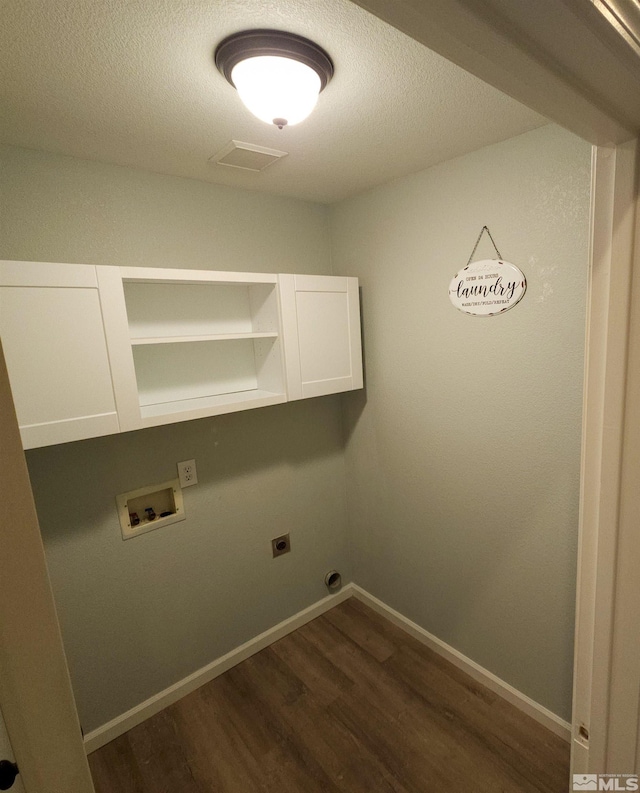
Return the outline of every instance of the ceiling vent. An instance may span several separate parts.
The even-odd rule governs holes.
[[[222,149],[208,160],[212,163],[256,172],[262,171],[274,162],[288,154],[287,152],[275,150],[248,143],[232,140]]]

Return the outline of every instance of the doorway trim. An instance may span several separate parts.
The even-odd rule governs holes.
[[[0,529],[0,544],[4,560],[0,583],[0,705],[26,793],[93,793],[94,789],[84,748],[55,606],[48,575],[41,535],[2,349],[0,344],[0,499],[3,514]]]
[[[585,371],[575,643],[572,754],[572,773],[630,772],[630,768],[611,769],[607,759],[610,748],[609,732],[614,618],[617,604],[616,589],[620,509],[623,495],[621,488],[626,466],[623,454],[625,419],[634,244],[635,186],[638,148],[636,140],[619,146],[594,147],[592,162],[591,236]]]

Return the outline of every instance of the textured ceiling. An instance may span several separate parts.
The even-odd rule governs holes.
[[[546,121],[347,0],[2,0],[0,35],[0,139],[5,143],[322,202],[331,202],[541,125]],[[235,91],[214,68],[212,54],[218,42],[230,33],[252,27],[287,29],[315,40],[332,55],[336,73],[309,119],[297,126],[280,130],[256,120],[242,105]],[[260,174],[211,165],[206,161],[232,139],[286,151],[290,154]]]

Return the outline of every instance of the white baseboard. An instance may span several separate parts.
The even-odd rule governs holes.
[[[338,594],[328,596],[247,642],[204,667],[86,735],[84,741],[87,753],[91,753],[223,673],[349,598],[354,596],[478,681],[558,735],[569,742],[571,734],[571,726],[556,715],[402,615],[358,586],[350,583],[344,586]]]
[[[101,747],[223,673],[354,595],[350,584],[346,584],[337,594],[326,597],[245,643],[185,678],[181,680],[107,723],[85,735],[84,740],[86,752],[90,753]]]
[[[351,584],[352,595],[405,631],[476,680],[565,740],[571,741],[571,725],[549,710],[525,695],[455,649],[370,594],[356,584]]]

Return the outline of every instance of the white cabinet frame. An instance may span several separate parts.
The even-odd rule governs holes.
[[[97,267],[100,289],[108,309],[105,313],[105,330],[112,367],[117,406],[122,431],[126,431],[282,403],[287,399],[283,373],[284,367],[276,274],[245,273],[132,267],[105,267]],[[204,335],[170,335],[147,338],[138,337],[132,330],[133,317],[128,317],[125,293],[126,283],[146,285],[163,284],[167,285],[220,286],[274,287],[268,329],[249,332],[211,333]],[[145,348],[170,360],[168,345],[192,345],[191,350],[203,350],[203,345],[212,344],[221,352],[231,343],[236,343],[234,350],[242,349],[244,367],[254,368],[259,387],[240,386],[237,390],[206,396],[185,394],[167,402],[145,406],[142,390],[140,357],[144,357],[144,350],[139,355],[137,372],[135,348]],[[251,311],[257,324],[264,323],[264,307],[252,304]],[[228,365],[232,369],[235,364],[232,360]]]

